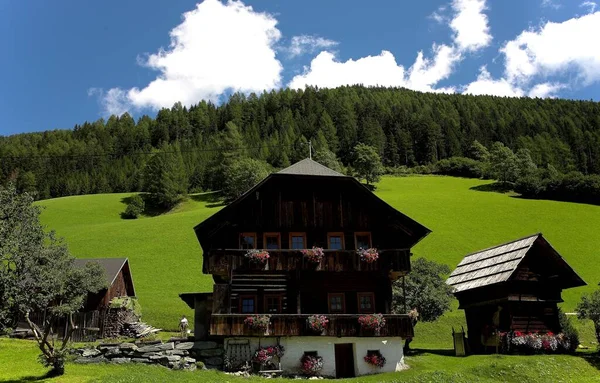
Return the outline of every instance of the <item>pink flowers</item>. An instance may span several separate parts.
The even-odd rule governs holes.
[[[324,257],[324,253],[323,248],[318,247],[314,247],[311,249],[305,249],[301,251],[305,258],[310,262],[316,263],[320,263]]]
[[[514,349],[525,352],[544,352],[548,353],[561,351],[562,352],[568,352],[572,350],[572,340],[567,336],[563,334],[555,334],[551,332],[545,333],[524,333],[517,331],[513,332],[504,332],[500,333],[500,337],[503,344],[507,351]]]
[[[256,263],[265,263],[270,257],[268,251],[264,250],[250,249],[245,255],[245,257],[249,259],[251,262]]]
[[[384,327],[386,322],[382,314],[370,314],[366,315],[362,315],[357,319],[362,328],[368,330],[379,330]]]
[[[301,368],[304,373],[308,375],[314,375],[321,371],[323,367],[323,358],[319,356],[305,355],[301,359]]]
[[[329,321],[327,317],[324,315],[312,315],[307,318],[307,324],[310,329],[316,332],[321,332],[325,330]]]
[[[249,316],[244,320],[244,324],[254,330],[265,331],[267,330],[270,323],[270,315],[252,315],[254,316]]]
[[[265,365],[275,357],[281,358],[284,354],[284,347],[280,345],[275,346],[261,347],[254,352],[253,361],[262,365]]]
[[[379,255],[376,248],[363,249],[361,248],[357,250],[357,251],[362,261],[369,263],[372,263],[378,260]]]
[[[365,362],[369,364],[380,368],[384,367],[386,360],[380,353],[369,353],[371,354],[367,354],[364,358]]]

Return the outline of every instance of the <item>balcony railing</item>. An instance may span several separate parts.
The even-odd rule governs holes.
[[[299,250],[284,249],[278,250],[269,250],[270,258],[263,266],[250,263],[245,257],[247,250],[233,249],[225,249],[221,250],[211,250],[206,257],[206,274],[228,275],[233,270],[264,270],[281,271],[304,270],[331,271],[364,271],[391,270],[402,275],[410,272],[410,251],[406,249],[395,249],[379,250],[379,257],[377,261],[370,263],[362,261],[355,250],[324,250],[325,255],[320,263],[314,263],[307,261]]]
[[[212,314],[210,328],[210,335],[215,336],[311,336],[358,337],[400,337],[405,338],[414,336],[411,320],[406,314],[384,314],[386,324],[378,332],[362,329],[358,321],[360,314],[325,314],[329,321],[326,329],[323,333],[318,333],[310,329],[307,324],[307,319],[311,314],[275,314],[271,315],[269,330],[262,332],[258,332],[245,325],[244,321],[249,314]]]

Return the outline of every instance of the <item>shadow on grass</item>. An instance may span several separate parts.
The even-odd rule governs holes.
[[[408,356],[419,356],[427,354],[431,354],[443,356],[455,356],[455,352],[454,349],[421,349],[417,348],[413,349],[411,347],[411,349],[407,351],[405,355]]]
[[[168,212],[172,209],[158,206],[155,206],[149,198],[149,195],[144,193],[140,193],[140,195],[144,201],[145,208],[141,215],[151,217],[159,216]],[[129,196],[121,199],[121,203],[122,203],[126,206],[132,201],[133,196]],[[132,219],[124,214],[124,212],[121,212],[120,215],[122,219]]]
[[[470,187],[470,191],[471,190],[486,192],[507,193],[512,191],[513,187],[512,185],[508,183],[498,182],[493,182],[495,183],[486,184]]]
[[[210,192],[191,195],[190,196],[191,199],[197,202],[202,202],[206,203],[206,208],[220,207],[226,205],[226,203],[223,199],[221,193],[217,191],[213,192]]]
[[[597,352],[585,352],[587,353],[575,354],[575,355],[579,356],[585,360],[589,364],[594,367],[598,370],[600,370],[600,354]]]
[[[48,371],[48,372],[42,375],[38,376],[27,376],[16,379],[4,380],[1,382],[8,383],[31,382],[42,381],[48,379],[54,378],[58,377],[51,371]]]

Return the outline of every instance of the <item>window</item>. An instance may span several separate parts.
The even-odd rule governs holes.
[[[280,234],[278,233],[265,233],[264,236],[264,246],[262,246],[266,249],[280,249]]]
[[[359,232],[355,233],[355,238],[356,248],[358,249],[362,248],[363,249],[367,249],[372,247],[371,240],[371,233],[369,232]]]
[[[344,248],[344,234],[342,233],[328,233],[328,248],[334,250],[343,250]]]
[[[358,309],[359,313],[374,313],[375,311],[375,305],[374,294],[372,293],[358,293]]]
[[[270,314],[274,314],[281,313],[282,309],[282,297],[279,295],[266,295],[264,299],[265,307],[265,312]]]
[[[256,233],[244,233],[240,234],[240,249],[255,249],[256,247]]]
[[[345,311],[345,298],[343,293],[330,293],[328,295],[329,309],[329,313],[344,313]]]
[[[304,233],[290,233],[290,249],[306,249],[306,234]]]
[[[256,296],[240,296],[240,310],[238,310],[242,313],[249,313],[253,314],[256,313]]]

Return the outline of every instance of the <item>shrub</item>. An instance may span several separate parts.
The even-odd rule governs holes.
[[[481,178],[483,175],[483,164],[479,161],[470,158],[460,157],[452,157],[447,159],[444,159],[436,163],[434,173],[439,174],[461,177],[474,178]]]
[[[145,204],[144,201],[140,195],[136,194],[130,198],[125,211],[123,214],[125,218],[134,219],[138,218],[138,216],[142,214],[145,208]]]
[[[573,324],[571,320],[563,311],[559,309],[559,320],[562,333],[571,341],[570,347],[571,346],[569,351],[574,352],[577,348],[579,344],[579,333],[577,329]]]

